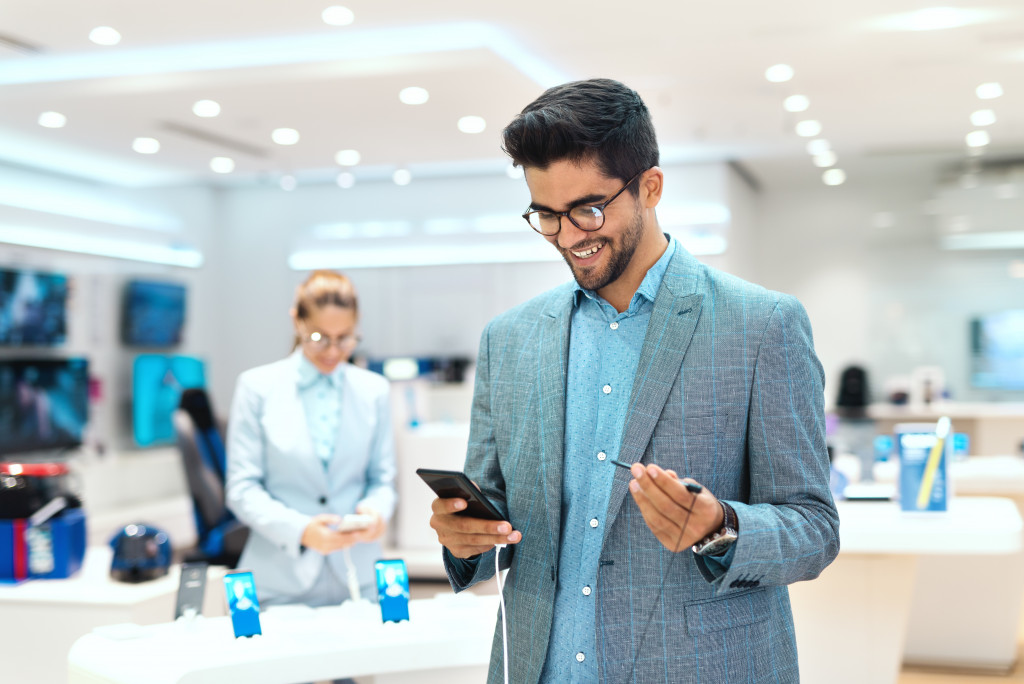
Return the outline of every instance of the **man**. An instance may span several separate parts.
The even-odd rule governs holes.
[[[838,553],[838,518],[829,490],[823,419],[823,372],[813,350],[809,320],[798,301],[704,266],[660,230],[655,212],[664,186],[656,139],[646,106],[635,92],[617,82],[601,79],[555,86],[531,104],[504,130],[504,149],[524,170],[532,201],[524,218],[565,257],[575,280],[494,318],[483,333],[479,353],[466,472],[505,515],[502,523],[459,516],[462,499],[435,499],[431,523],[444,547],[448,577],[457,591],[493,576],[495,545],[506,544],[499,562],[510,570],[506,579],[509,672],[514,682],[797,682],[797,656],[787,584],[816,577]],[[496,631],[489,680],[503,679],[501,625]]]

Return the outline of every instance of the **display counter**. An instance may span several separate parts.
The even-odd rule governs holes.
[[[873,404],[868,407],[867,416],[875,420],[878,434],[892,434],[894,425],[900,423],[935,422],[943,415],[951,418],[954,432],[967,434],[970,441],[969,453],[980,455],[1021,454],[1024,440],[1024,403],[994,402],[947,402],[943,401],[924,405],[896,405],[881,403]]]

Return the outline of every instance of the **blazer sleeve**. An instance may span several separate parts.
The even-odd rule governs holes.
[[[396,473],[396,462],[393,427],[391,417],[390,386],[384,382],[375,399],[377,418],[375,431],[371,441],[369,461],[365,472],[366,484],[365,492],[357,505],[366,505],[381,515],[384,520],[391,520],[396,503],[396,495],[394,484]]]
[[[824,434],[824,371],[813,349],[811,327],[804,308],[794,297],[782,295],[769,319],[758,352],[752,379],[747,437],[750,484],[749,502],[728,501],[737,513],[739,533],[728,563],[719,563],[701,556],[693,556],[702,575],[715,586],[715,593],[761,585],[783,585],[815,578],[835,557],[839,550],[839,519],[829,488],[829,467]]]
[[[237,384],[231,408],[228,429],[226,495],[228,505],[237,518],[262,536],[270,540],[294,559],[301,555],[301,536],[312,518],[285,505],[271,496],[264,486],[266,465],[264,440],[260,420],[262,412],[262,398],[243,373]]]

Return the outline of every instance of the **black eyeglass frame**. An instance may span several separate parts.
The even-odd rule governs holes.
[[[575,226],[579,229],[586,232],[595,232],[603,228],[606,218],[605,209],[635,181],[649,169],[644,169],[636,174],[621,187],[617,192],[604,202],[599,204],[585,204],[572,207],[568,211],[560,212],[528,209],[522,216],[532,230],[546,237],[551,237],[559,234],[561,229],[561,218],[565,217]],[[584,228],[571,216],[571,212],[579,208],[581,206],[598,209],[601,214],[601,224],[594,228]],[[550,214],[558,216],[558,230],[552,233],[545,233],[531,223],[529,218],[531,214],[538,214],[540,213]]]
[[[321,351],[325,351],[333,346],[344,352],[348,352],[354,350],[362,342],[362,335],[355,332],[336,338],[324,334],[318,331],[313,331],[299,336],[299,339],[302,344],[307,344]]]

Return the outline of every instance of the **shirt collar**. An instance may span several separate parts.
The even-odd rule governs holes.
[[[667,248],[655,264],[651,266],[633,297],[631,301],[630,308],[638,303],[638,296],[653,302],[656,296],[675,250],[676,242],[674,238],[669,237]],[[574,306],[578,306],[584,296],[592,300],[601,298],[595,291],[582,288],[577,282],[573,281]]]
[[[292,354],[298,358],[297,381],[298,388],[302,390],[309,388],[322,379],[326,380],[329,385],[335,388],[340,387],[343,377],[345,363],[339,363],[337,367],[329,374],[321,373],[316,367],[303,353],[301,349],[298,349]]]

